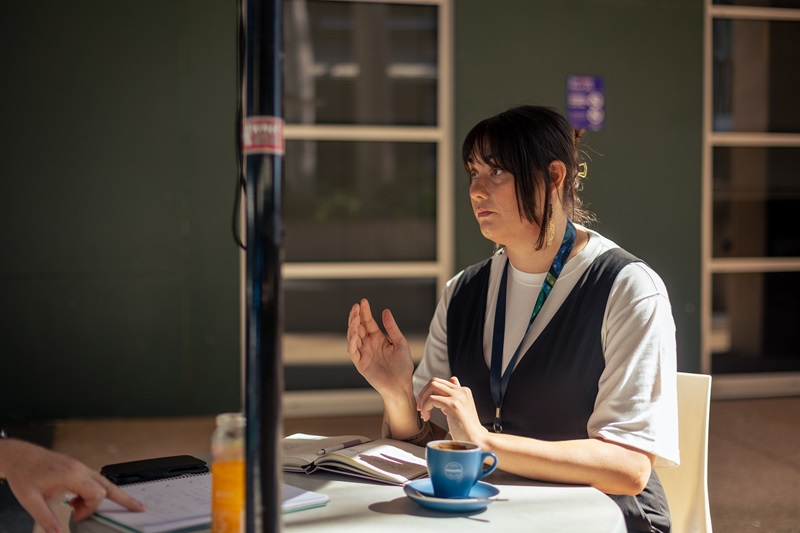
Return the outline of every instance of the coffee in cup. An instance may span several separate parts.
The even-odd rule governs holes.
[[[432,484],[435,496],[441,498],[467,498],[473,486],[481,479],[495,470],[498,464],[497,456],[491,452],[482,452],[478,445],[467,441],[441,440],[429,442],[426,447],[426,455],[428,471]],[[491,456],[493,460],[492,464],[485,468],[484,461]]]

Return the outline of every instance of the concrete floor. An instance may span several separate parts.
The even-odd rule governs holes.
[[[709,446],[709,492],[714,531],[726,533],[762,532],[779,533],[800,533],[800,407],[800,398],[776,398],[772,399],[713,401],[711,407]],[[210,435],[214,428],[214,417],[173,419],[65,421],[56,425],[53,448],[78,458],[96,470],[105,464],[158,456],[187,454],[210,460]],[[284,433],[302,432],[316,434],[359,434],[376,437],[379,432],[379,416],[361,417],[288,419],[284,424]],[[65,525],[70,511],[65,505],[54,504]],[[33,532],[42,533],[38,527]]]
[[[709,492],[712,521],[715,531],[725,533],[765,532],[774,533],[800,533],[800,397],[770,399],[713,401],[711,405],[709,439]]]

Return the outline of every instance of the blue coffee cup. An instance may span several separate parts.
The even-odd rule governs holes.
[[[473,486],[480,480],[495,470],[498,464],[497,456],[491,452],[482,452],[479,446],[467,441],[441,440],[429,442],[426,447],[426,455],[428,471],[432,484],[435,496],[441,498],[464,498],[468,497]],[[493,458],[493,463],[486,468],[483,462],[489,457]]]

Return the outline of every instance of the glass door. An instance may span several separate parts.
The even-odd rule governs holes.
[[[704,149],[703,248],[703,371],[715,374],[715,397],[737,397],[800,394],[800,344],[797,339],[800,328],[800,232],[796,229],[794,215],[800,214],[800,101],[797,88],[800,84],[800,1],[731,1],[708,0],[706,12],[706,77]]]

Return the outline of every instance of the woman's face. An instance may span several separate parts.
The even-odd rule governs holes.
[[[508,247],[520,242],[529,247],[538,235],[539,227],[521,216],[518,208],[515,189],[515,180],[513,175],[487,162],[480,160],[472,160],[468,166],[470,177],[470,197],[472,208],[484,237],[494,242]]]

